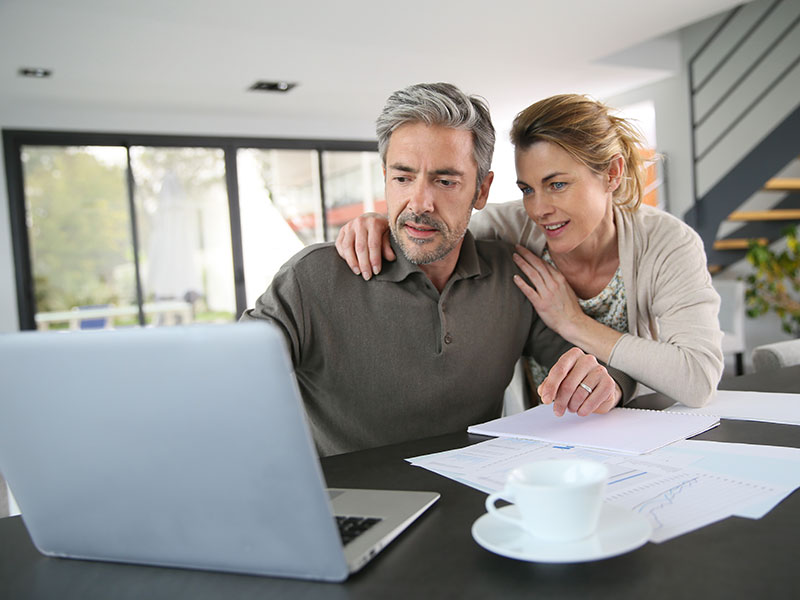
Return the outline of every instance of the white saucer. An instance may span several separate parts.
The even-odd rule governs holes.
[[[597,530],[592,536],[579,540],[564,542],[555,542],[536,538],[514,525],[499,519],[488,513],[477,519],[472,528],[472,535],[478,544],[490,551],[506,557],[535,562],[550,563],[559,563],[582,562],[602,559],[625,553],[639,547],[648,541],[652,531],[649,521],[641,514],[606,503],[602,508]],[[513,504],[498,509],[519,517],[518,509]]]

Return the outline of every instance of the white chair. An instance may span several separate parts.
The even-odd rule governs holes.
[[[756,372],[766,371],[800,364],[800,339],[795,339],[767,344],[756,347],[753,351],[752,356],[753,365]]]
[[[532,406],[532,384],[528,364],[526,358],[521,358],[516,364],[513,377],[505,391],[502,416],[507,416],[524,411]]]
[[[720,326],[723,332],[722,349],[724,355],[734,355],[736,375],[741,375],[744,371],[743,357],[746,350],[745,335],[745,285],[742,281],[734,280],[715,280],[713,284],[721,298],[721,303],[719,317]]]

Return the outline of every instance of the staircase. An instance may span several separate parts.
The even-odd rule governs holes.
[[[695,202],[683,219],[697,230],[704,242],[711,272],[717,272],[744,258],[750,238],[768,243],[780,238],[785,227],[800,220],[800,3],[796,0],[762,0],[739,6],[720,18],[714,29],[689,62]]]
[[[800,222],[800,177],[785,177],[783,178],[772,178],[765,183],[760,192],[763,197],[772,196],[771,208],[756,210],[735,210],[726,216],[725,222],[741,224],[732,233],[716,238],[712,246],[713,255],[709,257],[709,269],[713,274],[721,271],[724,267],[744,258],[751,240],[755,240],[762,244],[767,244],[781,237],[783,229],[788,225]],[[800,157],[796,161],[800,166]]]

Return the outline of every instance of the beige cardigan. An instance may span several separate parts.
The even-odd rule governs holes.
[[[718,319],[720,299],[712,285],[701,240],[694,230],[674,216],[649,206],[643,205],[633,212],[615,207],[614,211],[622,276],[626,292],[629,329],[615,344],[608,364],[628,374],[639,382],[688,406],[697,407],[709,402],[722,374],[721,332]],[[540,255],[546,239],[527,215],[521,201],[490,205],[472,217],[470,228],[476,238],[498,239],[521,244]]]

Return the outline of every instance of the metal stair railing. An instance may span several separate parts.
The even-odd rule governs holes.
[[[772,55],[776,48],[800,23],[800,14],[789,21],[762,52],[750,60],[749,64],[743,65],[741,71],[732,83],[719,93],[708,109],[701,115],[697,115],[696,105],[698,96],[721,70],[726,66],[746,42],[752,38],[779,6],[786,2],[792,2],[797,0],[773,0],[729,49],[699,82],[695,82],[696,63],[713,51],[712,44],[733,27],[736,17],[740,15],[744,5],[737,6],[724,18],[689,60],[688,67],[690,94],[691,145],[695,201],[696,204],[701,198],[698,173],[699,162],[723,142],[739,122],[754,110],[775,87],[781,83],[800,61],[800,53],[792,61],[740,111],[726,119],[727,124],[702,151],[698,152],[698,129],[720,110],[725,100],[740,88],[745,80]],[[702,227],[705,223],[695,223]]]
[[[773,176],[797,155],[800,142],[800,98],[789,97],[787,78],[795,78],[800,57],[800,45],[795,44],[800,24],[800,4],[795,0],[762,0],[737,6],[720,20],[688,61],[690,134],[694,203],[682,218],[697,230],[703,240],[710,264],[723,268],[743,257],[744,250],[721,250],[736,245],[732,235],[716,241],[718,227]],[[782,226],[779,221],[746,222],[735,233],[735,238],[750,237],[775,239]],[[791,191],[773,207],[786,210],[799,208],[797,192]],[[762,140],[753,139],[750,148],[742,132],[760,129],[765,132]],[[780,95],[769,95],[780,85]],[[772,113],[774,105],[780,107],[780,113]]]

